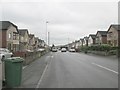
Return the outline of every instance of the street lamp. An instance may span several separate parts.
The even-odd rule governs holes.
[[[46,21],[46,45],[47,43],[47,24],[50,22]]]
[[[48,32],[48,47],[50,44],[50,32]]]

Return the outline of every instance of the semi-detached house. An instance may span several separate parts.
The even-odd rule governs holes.
[[[19,29],[20,42],[20,51],[27,51],[28,50],[29,40],[29,33],[27,29]]]
[[[88,46],[91,46],[96,44],[96,35],[94,34],[90,34],[88,40]]]
[[[107,31],[97,31],[96,36],[96,44],[100,45],[103,44],[107,44]]]
[[[0,46],[1,48],[5,48],[9,49],[9,50],[14,52],[19,50],[19,34],[18,29],[16,25],[8,21],[0,21],[0,37],[1,35],[0,40]]]
[[[120,36],[120,25],[111,25],[108,30],[107,33],[107,43],[112,46],[114,47],[118,47],[120,42],[120,38],[119,40]]]

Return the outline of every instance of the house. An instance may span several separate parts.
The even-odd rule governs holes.
[[[118,38],[120,37],[120,25],[111,25],[108,30],[107,33],[107,43],[112,46],[115,47],[120,46],[118,45],[120,41]]]
[[[38,49],[39,45],[39,38],[37,37],[35,37],[35,48],[33,49]]]
[[[38,47],[41,48],[45,48],[45,44],[46,45],[44,41],[45,40],[38,39]]]
[[[29,44],[28,49],[34,51],[35,47],[35,38],[34,34],[29,34]]]
[[[1,48],[5,48],[9,49],[9,50],[14,52],[19,50],[19,36],[18,27],[14,24],[9,21],[0,21],[0,37],[1,35],[0,42],[0,46]]]
[[[29,38],[29,33],[27,29],[19,29],[19,33],[20,43],[20,51],[24,51],[28,50]]]
[[[82,48],[84,44],[85,46],[85,43],[84,38],[81,38],[80,41],[80,45]]]
[[[78,49],[82,46],[83,46],[84,40],[82,39],[80,39],[76,41],[75,44],[75,48]]]
[[[38,39],[38,47],[41,48],[45,48],[45,44],[44,40]]]
[[[78,49],[80,46],[80,42],[81,41],[77,40],[75,42],[75,49]]]
[[[72,43],[68,43],[70,44],[67,44],[68,49],[70,49],[72,47]]]
[[[103,44],[107,44],[107,31],[97,31],[96,36],[96,44],[100,45]]]
[[[68,46],[68,49],[73,48],[75,48],[77,43],[77,41],[73,41],[75,42],[72,42],[66,45],[67,48]]]
[[[95,45],[96,41],[95,43],[96,37],[96,35],[94,34],[90,34],[88,40],[88,46],[89,46]]]
[[[88,46],[88,38],[90,37],[85,36],[87,37],[84,37],[83,41],[84,39],[83,43],[83,46]]]

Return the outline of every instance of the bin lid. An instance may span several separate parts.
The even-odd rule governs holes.
[[[19,57],[10,57],[12,58],[8,58],[4,61],[9,61],[14,63],[19,62],[23,62],[25,60],[23,58]]]

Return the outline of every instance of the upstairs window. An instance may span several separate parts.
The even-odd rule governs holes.
[[[12,33],[8,33],[10,34],[8,36],[10,40],[12,37]]]

